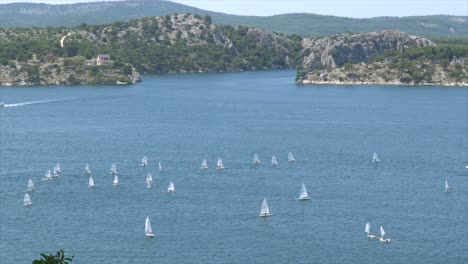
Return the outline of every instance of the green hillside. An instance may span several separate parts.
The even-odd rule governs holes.
[[[254,16],[240,16],[208,11],[168,1],[154,0],[125,0],[127,1],[104,2],[97,2],[55,5],[26,3],[0,4],[0,27],[17,27],[76,26],[82,23],[95,24],[112,23],[116,21],[124,21],[151,16],[160,16],[177,13],[188,13],[211,16],[215,24],[244,25],[289,34],[298,34],[303,36],[320,35],[329,35],[347,32],[366,32],[386,30],[399,30],[412,34],[427,37],[468,37],[468,16],[448,16],[444,15],[409,17],[381,17],[365,19],[350,18],[301,13],[297,14],[287,14],[264,17]]]

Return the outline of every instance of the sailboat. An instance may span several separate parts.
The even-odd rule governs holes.
[[[167,188],[168,193],[176,192],[175,191],[174,183],[172,181],[169,183],[168,190]]]
[[[52,180],[53,178],[53,177],[50,170],[48,170],[45,172],[45,176],[44,174],[45,178],[44,179],[48,180]]]
[[[295,160],[294,156],[293,156],[292,152],[289,152],[288,155],[288,162],[294,162]]]
[[[298,200],[310,200],[310,197],[309,197],[304,183],[303,183],[300,190],[300,197],[299,195]]]
[[[385,237],[386,233],[385,232],[382,226],[381,225],[380,230],[381,237],[379,238],[380,242],[385,243],[393,242],[390,240],[392,239],[386,238]]]
[[[375,239],[377,236],[373,234],[370,234],[370,232],[371,226],[369,222],[367,222],[365,228],[365,233],[367,234],[367,238],[370,239]]]
[[[54,170],[58,173],[56,174],[60,174],[62,171],[61,172],[61,167],[59,162],[57,162],[57,163],[54,168]]]
[[[146,175],[146,179],[145,177],[146,181],[149,181],[151,184],[153,181],[151,173],[148,172]]]
[[[85,165],[85,168],[83,172],[85,175],[89,175],[93,172],[90,170],[90,167],[88,163]]]
[[[145,180],[147,187],[147,188],[151,188],[152,186],[153,179],[152,181],[152,175],[148,172],[146,176]]]
[[[147,156],[144,156],[141,161],[141,166],[146,167],[148,165]]]
[[[54,177],[58,177],[59,175],[55,167],[54,167],[51,174],[53,178]]]
[[[158,167],[160,171],[163,171],[163,168],[160,161],[158,163]]]
[[[110,174],[115,175],[119,174],[118,173],[117,168],[115,163],[113,163],[110,170]]]
[[[380,160],[377,153],[375,152],[373,153],[372,162],[376,163],[374,162],[380,162]]]
[[[117,175],[114,175],[113,187],[118,187],[119,186],[119,182],[118,177]]]
[[[266,198],[264,198],[262,204],[260,212],[259,217],[266,217],[271,216],[270,211],[269,213],[269,209]]]
[[[145,225],[145,234],[148,238],[149,237],[153,238],[155,235],[152,231],[151,225],[150,221],[149,216],[146,218]]]
[[[95,187],[94,181],[92,177],[90,176],[89,180],[88,187],[94,189]]]
[[[449,188],[448,181],[449,180],[445,180],[445,192],[449,192],[453,190],[452,189],[450,186]]]
[[[278,162],[276,156],[272,156],[271,162],[272,166],[274,166],[278,165]]]
[[[29,179],[28,182],[27,187],[27,191],[33,191],[35,189],[34,184],[32,179]]]
[[[222,159],[219,157],[217,163],[217,170],[221,170],[225,168],[224,167]]]
[[[204,158],[201,164],[201,167],[199,167],[203,170],[208,169],[207,162],[206,158],[205,160]]]
[[[29,194],[27,192],[24,196],[24,206],[28,206],[32,205],[32,202]]]
[[[253,157],[253,164],[256,165],[260,164],[260,162],[259,157],[257,153],[255,153]]]

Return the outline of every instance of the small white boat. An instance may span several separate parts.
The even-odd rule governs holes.
[[[151,183],[152,185],[153,179],[151,173],[148,172],[146,175],[145,180]]]
[[[376,163],[374,162],[380,162],[380,160],[377,153],[375,152],[373,153],[372,162]]]
[[[372,234],[370,234],[370,232],[371,226],[369,222],[367,222],[365,228],[365,232],[367,236],[368,239],[376,239],[377,237],[376,235]]]
[[[199,167],[203,170],[208,169],[207,162],[206,158],[205,160],[204,158],[201,164],[201,167]]]
[[[32,202],[29,194],[27,192],[24,196],[24,206],[28,206],[32,205]]]
[[[119,186],[119,182],[118,177],[117,175],[114,175],[113,186],[114,187],[118,187]]]
[[[276,156],[272,156],[271,163],[272,166],[274,166],[278,165],[278,162]]]
[[[448,180],[445,180],[445,192],[449,192],[453,190],[452,189],[449,185],[448,182]]]
[[[43,179],[49,180],[53,180],[53,178],[52,174],[50,170],[47,170],[45,173],[44,177],[46,177]]]
[[[115,163],[114,163],[111,165],[110,174],[115,175],[119,174],[118,173],[117,168]]]
[[[158,163],[158,167],[160,171],[163,171],[163,168],[160,161]]]
[[[392,240],[388,238],[385,238],[386,233],[385,232],[382,226],[380,228],[380,235],[381,233],[380,239],[379,237],[380,242],[384,243],[388,243],[392,242]]]
[[[59,174],[55,167],[54,167],[51,173],[52,177],[58,177],[59,175]]]
[[[85,168],[83,172],[85,175],[89,175],[93,172],[90,170],[90,167],[88,163],[85,165]]]
[[[219,156],[217,163],[217,170],[220,170],[224,169],[224,165],[222,160]]]
[[[150,180],[146,179],[146,185],[148,189],[151,188],[152,188],[152,182]]]
[[[57,163],[54,168],[54,170],[58,173],[56,174],[60,174],[62,171],[61,172],[61,167],[59,162],[57,162]]]
[[[151,188],[152,186],[153,181],[152,176],[149,172],[148,172],[146,176],[145,180],[147,187],[147,188]]]
[[[88,187],[91,188],[95,188],[95,186],[93,178],[90,176],[88,183]]]
[[[29,179],[28,182],[27,187],[27,191],[29,191],[29,192],[34,190],[35,189],[33,180],[31,179]]]
[[[292,152],[289,152],[288,155],[288,162],[294,162],[295,160],[295,159]]]
[[[266,217],[271,216],[270,211],[269,213],[269,209],[266,198],[264,198],[262,204],[260,212],[259,217]]]
[[[300,197],[299,195],[298,200],[310,200],[310,197],[309,197],[304,183],[303,183],[300,190]]]
[[[149,165],[148,164],[147,156],[144,156],[141,161],[141,166],[145,167]]]
[[[145,235],[148,237],[152,238],[156,235],[152,232],[151,224],[150,221],[149,216],[146,218],[145,227]]]
[[[175,187],[173,182],[171,181],[168,186],[168,190],[167,188],[168,193],[172,193],[175,192]]]
[[[257,153],[255,153],[253,157],[253,164],[256,165],[260,164],[260,162],[259,157]]]

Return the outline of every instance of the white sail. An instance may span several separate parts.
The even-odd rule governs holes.
[[[84,174],[91,174],[91,172],[89,164],[88,163],[85,165]]]
[[[52,174],[51,172],[52,177],[58,177],[59,175],[58,176],[58,172],[55,167],[54,169],[53,167]]]
[[[222,160],[219,156],[217,163],[217,168],[218,170],[223,169],[224,169],[224,165]]]
[[[382,239],[384,237],[386,233],[385,232],[382,226],[380,228],[380,232]]]
[[[306,200],[310,199],[309,197],[304,183],[303,183],[300,190],[300,195],[298,199],[301,200]]]
[[[151,235],[153,234],[150,221],[149,216],[146,218],[145,225],[145,234],[147,235]]]
[[[445,190],[450,190],[449,183],[448,185],[448,180],[445,180]]]
[[[262,204],[260,212],[260,216],[268,216],[270,215],[269,210],[269,209],[266,198],[264,198]]]
[[[292,152],[289,152],[288,155],[288,161],[291,162],[295,161],[295,159]]]
[[[255,153],[253,159],[253,163],[256,164],[260,164],[260,162],[259,157],[257,153]]]
[[[369,236],[370,233],[370,230],[371,226],[369,222],[367,222],[365,228],[365,234],[366,232]]]
[[[114,162],[111,167],[110,172],[113,176],[114,175],[118,174],[116,165]]]
[[[27,186],[28,186],[27,190],[30,191],[34,190],[35,189],[34,184],[32,179],[29,179],[28,182]]]
[[[90,188],[94,188],[95,186],[94,181],[92,177],[90,177],[89,180],[88,187]]]
[[[379,162],[380,160],[377,153],[375,151],[373,154],[372,161],[375,162]]]
[[[118,186],[119,184],[118,176],[116,175],[114,175],[113,187],[114,186]]]
[[[160,171],[164,170],[163,169],[161,163],[162,162],[158,162],[158,166]]]
[[[57,162],[56,166],[54,168],[55,170],[58,174],[61,173],[61,167],[59,162]]]
[[[28,206],[32,204],[32,202],[29,194],[27,192],[24,196],[24,206]]]
[[[46,174],[44,175],[46,179],[51,180],[52,179],[52,175],[50,170],[48,170],[44,173]]]
[[[201,164],[201,169],[208,169],[207,162],[206,158],[205,160],[204,158]]]
[[[171,181],[169,184],[167,191],[170,192],[175,192],[175,187],[173,182]]]
[[[150,182],[151,184],[153,181],[153,179],[151,173],[148,172],[146,175],[146,181]]]
[[[272,156],[271,163],[273,165],[278,165],[278,162],[276,156]]]
[[[146,179],[146,184],[147,188],[151,188],[152,186],[152,181],[150,181],[147,177]]]
[[[145,156],[144,156],[141,161],[141,165],[145,167],[148,165],[147,157]]]

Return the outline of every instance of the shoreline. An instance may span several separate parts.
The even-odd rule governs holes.
[[[295,82],[300,85],[328,85],[351,86],[357,86],[355,85],[364,86],[372,85],[375,86],[433,86],[454,87],[468,87],[468,83],[417,83],[419,84],[413,83],[391,82],[375,82],[341,81],[316,81],[304,80],[300,80]]]

